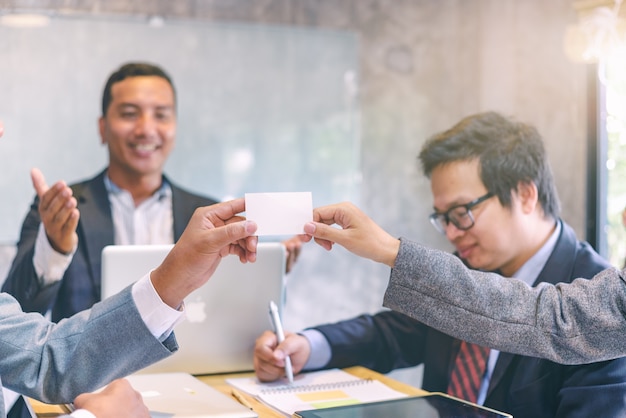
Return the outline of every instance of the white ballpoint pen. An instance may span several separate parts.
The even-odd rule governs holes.
[[[285,337],[283,328],[281,320],[279,315],[277,306],[274,301],[270,301],[269,308],[270,317],[274,327],[277,337],[279,344],[284,341]],[[293,384],[293,371],[291,361],[289,356],[285,356],[285,371],[290,384]]]

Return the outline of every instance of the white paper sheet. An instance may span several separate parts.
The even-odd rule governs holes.
[[[312,221],[313,217],[312,196],[311,192],[295,192],[291,193],[245,193],[246,218],[256,222],[258,227],[256,235],[260,236],[281,235],[292,235],[303,234],[303,227],[305,223]]]

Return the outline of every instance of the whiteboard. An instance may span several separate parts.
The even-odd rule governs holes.
[[[358,91],[358,39],[353,32],[262,25],[220,24],[168,20],[159,28],[137,20],[88,19],[54,17],[48,27],[19,29],[0,26],[0,118],[5,122],[5,135],[0,142],[0,188],[3,198],[0,203],[0,242],[13,243],[17,240],[20,226],[34,195],[29,176],[30,167],[40,167],[50,182],[62,179],[70,183],[93,176],[105,168],[108,158],[106,148],[100,144],[97,128],[103,86],[110,73],[127,61],[148,61],[162,66],[173,78],[177,92],[178,128],[177,145],[166,166],[166,174],[179,185],[220,200],[253,192],[312,191],[314,206],[345,200],[357,202],[360,183],[360,153]]]

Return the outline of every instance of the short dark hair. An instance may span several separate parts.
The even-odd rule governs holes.
[[[102,115],[104,118],[112,100],[112,95],[111,91],[113,84],[114,84],[127,78],[141,76],[156,76],[165,79],[170,85],[174,94],[174,98],[176,101],[176,91],[171,78],[163,69],[153,64],[142,62],[131,62],[123,65],[120,68],[110,75],[105,85],[102,98]]]
[[[520,182],[534,183],[538,190],[538,198],[546,217],[559,218],[560,204],[553,177],[541,137],[536,128],[530,125],[512,120],[496,112],[485,112],[466,117],[451,128],[429,138],[422,148],[419,157],[424,174],[429,178],[437,166],[458,161],[479,160],[481,179],[488,191],[497,195],[502,205],[506,207],[511,207],[511,193],[516,190]]]

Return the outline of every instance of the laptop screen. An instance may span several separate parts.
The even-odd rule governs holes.
[[[145,369],[144,372],[186,372],[192,374],[210,374],[253,370],[253,351],[255,340],[262,332],[271,328],[268,312],[269,301],[273,300],[282,308],[284,297],[285,250],[281,243],[258,243],[256,263],[242,264],[236,256],[225,257],[207,284],[193,292],[185,300],[186,319],[176,326],[175,331],[180,349],[171,356]],[[162,262],[172,246],[154,245],[106,246],[102,254],[102,277],[101,290],[103,298],[113,295],[142,277]]]

